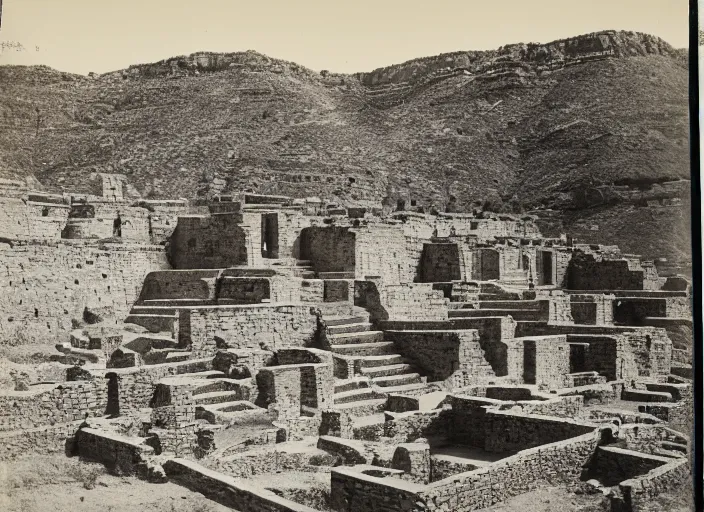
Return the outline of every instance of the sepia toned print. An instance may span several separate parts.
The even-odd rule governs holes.
[[[688,50],[647,32],[595,29],[531,44],[512,41],[487,49],[452,51],[358,72],[318,69],[251,50],[203,51],[109,69],[84,74],[75,57],[59,61],[41,34],[3,39],[0,66],[0,486],[0,508],[10,511],[172,511],[341,512],[520,511],[643,512],[692,510],[693,347]],[[43,58],[74,68],[61,70],[41,63]],[[410,1],[405,12],[419,16],[423,9]]]

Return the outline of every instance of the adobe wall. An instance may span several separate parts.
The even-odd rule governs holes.
[[[400,354],[412,361],[415,366],[423,370],[423,374],[427,376],[429,381],[444,381],[453,388],[460,387],[475,383],[487,376],[488,364],[479,345],[479,333],[474,330],[456,331],[385,331],[385,339],[393,341]]]
[[[98,376],[105,376],[107,380],[108,408],[111,414],[119,414],[125,416],[138,416],[140,409],[151,407],[151,403],[157,383],[165,377],[185,373],[212,370],[212,358],[192,360],[176,363],[170,363],[120,369],[111,369],[93,372]]]
[[[566,279],[566,285],[568,289],[577,290],[644,290],[645,276],[643,270],[631,270],[628,260],[597,260],[592,254],[575,253],[569,264]]]
[[[280,348],[310,345],[314,342],[317,330],[317,318],[309,305],[252,305],[250,306],[226,306],[183,309],[179,310],[179,342],[185,346],[191,345],[194,357],[205,357],[214,355],[216,351],[215,336],[224,340],[230,348],[259,350],[264,343],[270,351]]]
[[[215,471],[206,468],[192,461],[185,459],[177,458],[168,460],[163,466],[169,479],[222,504],[237,510],[256,512],[318,512],[313,509],[278,496],[269,490],[251,486]]]
[[[108,317],[124,318],[139,294],[144,277],[153,270],[169,268],[163,248],[152,246],[98,245],[85,242],[59,243],[15,242],[12,246],[0,242],[0,289],[6,292],[0,295],[0,338],[14,344],[62,342],[73,327],[72,319],[81,320],[85,308]]]
[[[590,466],[590,470],[594,471],[600,480],[602,484],[609,486],[617,485],[619,482],[642,475],[671,461],[669,458],[611,446],[602,446],[597,449],[595,457]]]
[[[420,282],[424,283],[453,281],[462,279],[460,250],[457,243],[434,243],[432,244],[424,244],[420,260]]]
[[[310,260],[313,267],[317,272],[353,272],[355,268],[355,262],[356,240],[355,233],[346,227],[330,226],[332,227],[312,227],[304,229],[301,235],[301,259]]]
[[[406,319],[436,321],[443,321],[448,318],[447,307],[447,302],[442,292],[434,290],[431,284],[409,283],[408,284],[390,285],[384,287],[381,300],[389,320],[401,320]]]
[[[170,240],[169,247],[169,260],[175,269],[213,269],[248,264],[250,251],[248,233],[242,225],[242,213],[226,213],[206,216],[189,216],[179,217],[177,226]]]
[[[372,512],[435,511],[449,510],[463,512],[485,508],[541,486],[558,485],[577,480],[585,463],[589,460],[598,444],[598,433],[592,432],[581,436],[522,451],[517,454],[476,470],[460,473],[424,486],[396,478],[378,478],[360,473],[357,468],[335,467],[331,473],[331,493],[334,509],[340,511],[368,510]]]
[[[111,470],[121,475],[131,475],[136,473],[138,465],[144,461],[146,457],[153,453],[153,448],[144,444],[147,439],[120,436],[114,433],[92,428],[82,428],[75,434],[75,444],[78,454],[83,458],[103,463]]]
[[[151,243],[149,212],[147,209],[129,206],[131,203],[107,201],[92,201],[84,203],[72,203],[71,211],[64,230],[60,230],[61,238],[70,239],[101,239],[112,238],[115,234],[115,221],[120,218],[120,238],[127,241],[146,244]]]
[[[215,281],[219,276],[219,270],[169,270],[152,272],[145,277],[138,301],[155,300],[185,299],[198,300],[215,300]]]
[[[672,344],[664,329],[654,328],[642,328],[636,331],[622,333],[617,336],[618,345],[617,352],[617,363],[620,367],[620,373],[617,371],[617,378],[627,381],[644,377],[656,378],[665,377],[670,374]]]
[[[567,387],[569,383],[570,363],[570,351],[566,336],[537,336],[516,339],[517,342],[523,342],[523,378],[525,383],[537,385],[542,388],[553,389]]]
[[[0,198],[0,238],[7,238],[15,240],[44,240],[57,239],[61,237],[61,232],[67,220],[71,206],[62,202],[42,202],[43,197],[38,197],[36,201],[27,201],[22,197],[4,197]]]
[[[403,229],[397,225],[375,224],[366,227],[354,229],[356,239],[355,250],[355,278],[363,280],[369,276],[380,276],[385,284],[391,284],[410,283],[414,281],[420,256],[420,249],[414,254],[410,253],[407,246],[408,242]]]
[[[676,491],[687,493],[691,491],[692,478],[690,465],[688,459],[676,459],[653,469],[642,475],[620,482],[619,487],[622,496],[612,497],[612,508],[625,512],[638,512],[652,509],[652,500],[660,494]]]
[[[50,454],[65,454],[68,446],[72,444],[73,437],[84,420],[72,422],[5,432],[0,432],[0,444],[3,448],[0,452],[0,461],[8,461],[31,454],[45,455]]]
[[[6,391],[0,392],[0,431],[6,431],[36,428],[57,423],[66,423],[81,420],[87,415],[92,416],[102,416],[106,412],[108,402],[107,389],[107,383],[103,378],[93,381],[84,381],[66,382],[55,385],[47,385],[31,386],[28,391]]]

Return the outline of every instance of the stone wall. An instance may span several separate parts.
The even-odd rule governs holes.
[[[6,461],[32,454],[44,455],[49,454],[65,454],[72,443],[73,438],[83,421],[66,422],[47,426],[4,432],[0,432],[0,444],[2,448],[0,452],[0,461]]]
[[[424,244],[419,266],[420,282],[428,283],[433,282],[440,282],[457,281],[462,279],[460,257],[459,249],[457,243],[427,243]]]
[[[454,411],[447,409],[436,409],[429,411],[412,411],[400,413],[385,412],[385,420],[383,433],[384,437],[391,438],[396,443],[408,443],[413,442],[420,438],[428,439],[431,444],[436,441],[442,444],[446,442],[450,433]]]
[[[236,481],[232,478],[206,468],[194,462],[184,459],[172,459],[163,464],[164,469],[169,479],[205,496],[233,509],[255,512],[317,512],[311,508],[280,497],[268,490],[254,487],[241,482]]]
[[[488,410],[484,418],[485,435],[484,450],[499,453],[518,451],[579,436],[594,431],[597,425],[569,419],[528,414],[516,414],[506,411]]]
[[[691,485],[692,481],[690,465],[688,459],[678,459],[659,466],[642,475],[623,481],[618,485],[622,496],[615,496],[612,500],[612,510],[618,510],[624,512],[637,512],[651,510],[653,499],[663,493],[681,492],[687,494],[691,492]]]
[[[61,232],[68,218],[70,207],[68,200],[58,196],[38,196],[26,201],[20,197],[0,197],[0,237],[15,240],[48,240],[61,238]]]
[[[598,444],[598,433],[593,432],[574,438],[526,450],[480,469],[457,474],[424,486],[396,478],[379,478],[361,472],[359,468],[334,468],[331,473],[333,508],[338,511],[352,512],[358,510],[366,510],[372,512],[435,511],[450,510],[454,512],[463,512],[485,508],[541,486],[562,484],[576,481],[581,473],[583,465],[589,460]]]
[[[616,485],[621,481],[642,475],[671,461],[671,458],[646,454],[631,450],[610,446],[600,446],[596,452],[596,456],[592,461],[590,465],[590,471],[592,471],[603,485],[610,486]]]
[[[301,232],[300,252],[302,260],[310,260],[313,267],[317,272],[355,272],[355,263],[356,239],[355,234],[347,227],[330,226],[332,227],[308,227]]]
[[[576,480],[579,476],[583,466],[592,455],[597,445],[597,434],[593,432],[569,440],[553,443],[524,451],[483,468],[468,472],[454,475],[447,479],[434,482],[421,491],[418,498],[427,505],[427,510],[451,510],[460,512],[484,508],[535,488],[542,485],[553,485]]]
[[[242,215],[238,213],[224,213],[207,216],[189,216],[179,217],[177,226],[170,239],[169,250],[169,259],[173,267],[177,269],[192,269],[223,268],[232,266],[248,264],[248,233],[242,225]]]
[[[406,358],[412,361],[432,381],[445,381],[450,387],[455,388],[475,383],[493,374],[489,365],[479,344],[479,333],[474,330],[456,331],[385,331],[385,339],[393,341],[399,352]]]
[[[0,289],[6,292],[0,295],[0,338],[3,344],[54,343],[64,340],[74,327],[71,320],[81,321],[85,307],[98,314],[122,320],[126,316],[140,291],[144,277],[151,271],[169,267],[162,247],[112,244],[102,245],[87,242],[57,243],[16,242],[11,245],[0,242]]]
[[[523,342],[523,378],[525,383],[538,385],[539,387],[551,389],[567,387],[570,381],[568,375],[570,371],[570,351],[566,336],[535,336],[515,339],[516,342]]]
[[[224,341],[228,348],[249,349],[260,349],[262,344],[268,345],[270,351],[280,348],[311,345],[315,339],[317,328],[317,318],[310,306],[296,305],[253,305],[249,306],[222,306],[217,308],[207,307],[179,310],[179,342],[185,346],[191,346],[194,357],[213,356],[216,350],[216,337]]]
[[[96,373],[103,373],[108,380],[107,388],[108,398],[108,412],[113,414],[138,416],[140,409],[151,407],[151,403],[155,388],[158,382],[165,377],[177,375],[183,373],[189,373],[208,370],[212,369],[212,358],[204,359],[120,369],[104,370]]]
[[[76,433],[75,444],[78,455],[86,459],[101,462],[111,470],[124,475],[131,475],[136,473],[138,465],[144,462],[145,458],[153,453],[153,449],[145,444],[146,439],[140,438],[124,437],[111,432],[90,428],[82,428]]]
[[[645,278],[643,270],[631,270],[628,260],[598,260],[593,254],[575,253],[569,264],[566,279],[567,288],[573,290],[643,290]]]
[[[43,426],[82,420],[86,416],[102,416],[106,411],[108,402],[107,389],[107,382],[103,379],[85,381],[65,382],[61,384],[31,386],[28,391],[5,391],[0,393],[0,431],[37,428]]]

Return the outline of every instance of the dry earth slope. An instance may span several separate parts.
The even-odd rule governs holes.
[[[541,210],[548,234],[569,230],[586,241],[618,243],[628,251],[686,261],[689,250],[689,166],[686,51],[675,49],[656,37],[632,32],[607,31],[544,44],[516,44],[485,52],[459,52],[415,60],[365,73],[346,75],[311,70],[253,52],[225,54],[199,53],[101,75],[77,76],[42,67],[0,66],[0,175],[7,177],[35,177],[49,190],[96,192],[95,172],[122,172],[134,186],[133,194],[151,197],[192,197],[246,189],[299,196],[316,195],[346,203],[394,202],[401,197],[441,209],[455,196],[454,207],[467,210],[479,206],[501,211]]]

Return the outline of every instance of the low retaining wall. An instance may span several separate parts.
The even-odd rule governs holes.
[[[105,464],[108,468],[120,474],[131,475],[136,473],[137,465],[144,462],[144,456],[153,454],[153,448],[144,444],[147,438],[129,438],[113,433],[90,428],[83,428],[76,433],[75,440],[76,451],[79,456]]]
[[[340,512],[349,512],[363,510],[370,512],[448,511],[465,512],[482,509],[533,489],[541,485],[556,485],[577,479],[596,449],[601,435],[596,431],[581,436],[523,451],[483,468],[463,473],[423,486],[395,478],[379,478],[361,473],[353,468],[334,468],[331,473],[332,508]]]
[[[0,461],[12,460],[30,454],[45,454],[63,453],[67,452],[67,446],[80,426],[82,421],[69,422],[50,426],[6,432],[0,433]]]
[[[172,459],[162,465],[169,479],[224,505],[239,510],[251,512],[318,512],[311,508],[280,497],[270,491],[263,489],[255,489],[236,481],[232,478],[206,468],[194,462],[183,459]]]
[[[636,512],[648,510],[652,510],[652,500],[661,493],[681,490],[686,493],[691,493],[691,471],[689,461],[685,459],[678,459],[656,468],[641,476],[624,481],[619,484],[621,496],[612,498],[612,512]]]

